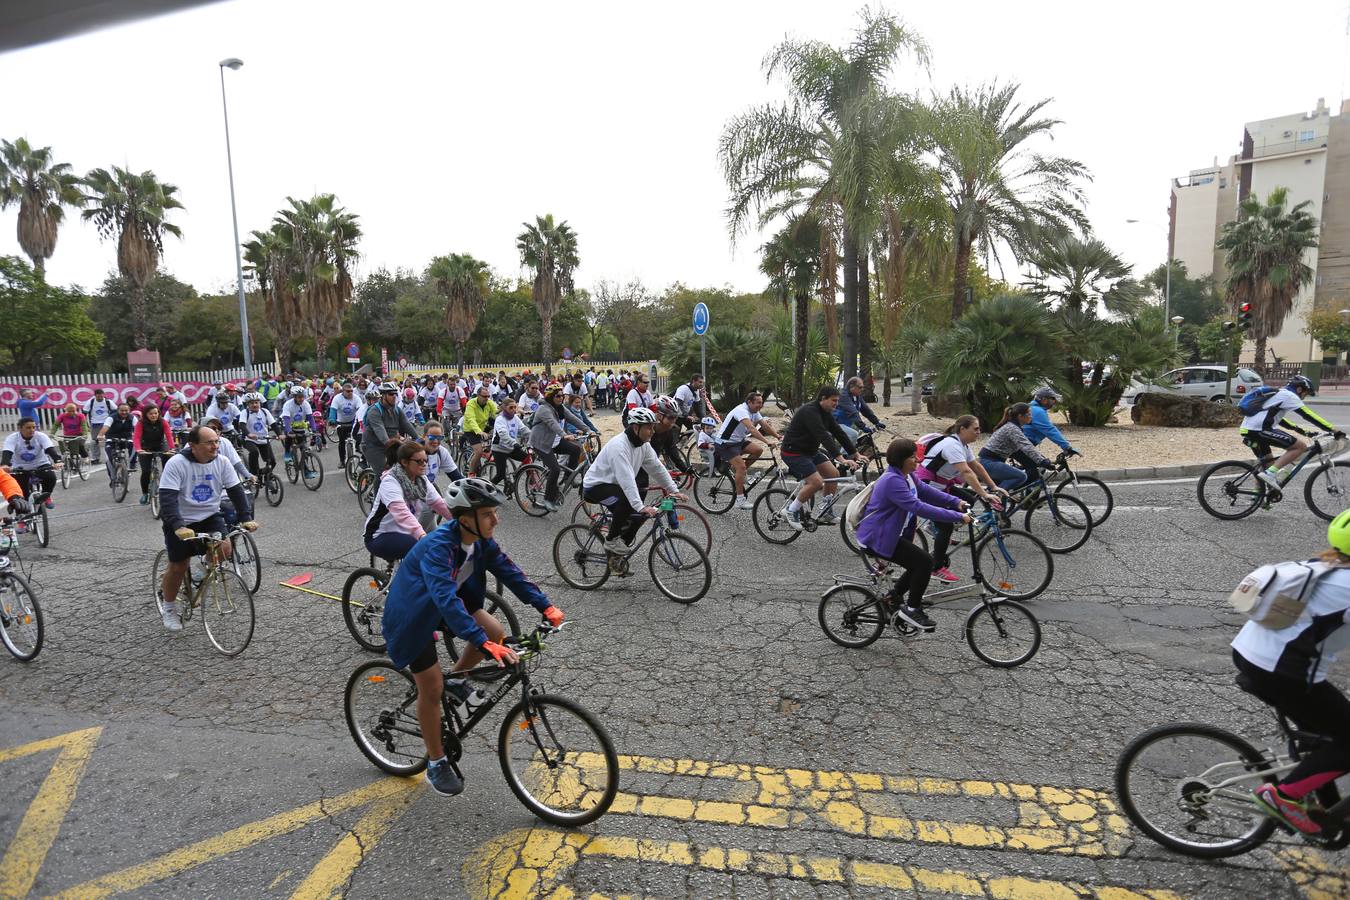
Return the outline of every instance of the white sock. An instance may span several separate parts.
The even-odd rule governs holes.
[[[789,504],[787,508],[789,513],[794,513],[800,511],[802,505],[800,501],[794,498]]]
[[[447,760],[447,756],[443,754],[441,757],[429,761],[429,764],[433,764],[442,763]]]

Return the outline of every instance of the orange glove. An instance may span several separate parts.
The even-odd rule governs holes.
[[[491,657],[497,662],[499,666],[515,662],[517,658],[515,653],[509,648],[497,643],[490,641],[486,641],[480,648],[483,652]]]
[[[561,610],[551,605],[542,612],[544,618],[552,627],[557,628],[563,623],[565,617]]]

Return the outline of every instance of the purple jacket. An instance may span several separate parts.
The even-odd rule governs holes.
[[[910,485],[910,480],[896,468],[889,466],[874,486],[865,511],[865,517],[860,523],[857,530],[858,540],[876,555],[887,558],[891,557],[900,538],[912,536],[917,525],[917,516],[941,522],[960,522],[963,515],[956,509],[961,501],[956,497],[938,490],[919,480],[914,480],[914,490]]]

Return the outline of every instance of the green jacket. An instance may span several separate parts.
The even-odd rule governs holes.
[[[484,433],[489,431],[488,422],[498,414],[498,407],[490,398],[484,406],[480,404],[477,397],[473,397],[468,402],[465,407],[461,424],[463,431],[467,433]]]

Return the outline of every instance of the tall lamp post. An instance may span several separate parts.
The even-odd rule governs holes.
[[[1164,325],[1166,326],[1170,313],[1170,300],[1171,266],[1172,259],[1171,255],[1170,232],[1169,237],[1166,256],[1165,290],[1164,301]],[[1130,218],[1125,221],[1129,224],[1139,224],[1152,225],[1155,227],[1163,227],[1155,222],[1148,222],[1134,218]]]
[[[1180,328],[1184,320],[1183,316],[1178,315],[1172,317],[1170,320],[1176,329],[1174,336],[1174,348],[1179,345],[1179,334]]]
[[[252,357],[245,293],[242,278],[242,260],[237,217],[237,206],[235,196],[224,75],[225,69],[238,70],[243,64],[242,60],[235,58],[226,58],[218,63],[221,78],[222,108],[224,116],[226,147],[233,226],[234,248],[236,259],[237,282],[244,364],[251,377]]]

